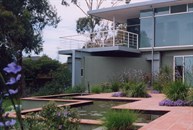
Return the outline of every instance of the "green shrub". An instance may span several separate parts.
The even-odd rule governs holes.
[[[102,92],[107,92],[105,93],[109,92],[112,92],[111,85],[110,83],[106,82],[107,83],[103,83],[101,84]]]
[[[116,82],[112,83],[112,84],[111,88],[113,92],[115,92],[119,91],[120,88],[121,90],[122,84],[121,82]]]
[[[132,124],[137,120],[137,114],[131,111],[127,110],[122,110],[118,111],[114,110],[112,110],[108,111],[105,115],[104,124],[104,126],[106,126],[108,130],[123,130],[130,129],[132,128]]]
[[[49,103],[43,107],[42,111],[36,113],[32,113],[28,114],[27,115],[25,120],[27,129],[32,130],[60,130],[58,129],[65,130],[77,130],[79,126],[79,122],[80,122],[78,113],[75,110],[67,108],[66,109],[59,107],[57,107],[56,103],[52,102]]]
[[[86,89],[86,87],[82,85],[75,85],[77,86],[69,87],[65,90],[65,93],[84,93]]]
[[[187,99],[189,101],[193,101],[193,88],[190,88],[188,92]]]
[[[92,94],[93,93],[97,93],[98,94],[102,92],[102,90],[101,86],[97,85],[96,86],[92,86],[91,89]]]
[[[166,66],[162,68],[161,69],[159,73],[155,75],[154,80],[153,89],[155,90],[159,90],[157,91],[163,92],[164,88],[166,87],[173,82],[173,73],[172,68],[171,68],[167,66]]]
[[[128,91],[128,96],[131,97],[147,97],[148,95],[146,89],[146,87],[144,83],[132,83]]]
[[[188,92],[188,85],[185,84],[180,81],[176,81],[172,83],[169,85],[170,86],[164,88],[164,93],[166,94],[167,98],[171,99],[169,100],[177,101],[178,99],[185,100],[187,96]]]

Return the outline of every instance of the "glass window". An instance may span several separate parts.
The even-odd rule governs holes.
[[[193,86],[193,79],[192,81],[193,77],[193,56],[188,56],[184,57],[184,82],[188,84],[189,85]]]
[[[189,45],[193,45],[193,13],[186,13],[188,14],[184,14],[172,15],[156,17],[155,20],[155,46],[159,47],[160,46],[170,46]]]
[[[143,18],[145,19],[141,19],[140,28],[140,45],[141,49],[143,47],[151,47],[153,43],[153,37],[154,33],[153,29],[154,31],[153,26],[153,18]]]
[[[140,17],[146,17],[153,16],[153,11],[151,10],[145,10],[140,12]]]
[[[193,11],[193,2],[192,4],[188,4],[188,11]]]
[[[155,15],[158,15],[169,14],[169,7],[162,7],[164,8],[159,8],[155,9]]]
[[[176,57],[175,60],[175,80],[179,80],[182,81],[183,79],[183,57]]]
[[[178,13],[183,12],[187,12],[187,5],[179,5],[175,6],[172,6],[171,9],[171,13]]]
[[[139,18],[135,18],[133,19],[129,19],[128,18],[127,23],[128,27],[130,25],[135,25],[140,24],[140,19]]]

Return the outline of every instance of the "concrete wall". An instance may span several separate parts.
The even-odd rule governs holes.
[[[114,57],[107,57],[91,56],[87,56],[85,57],[84,78],[82,78],[82,79],[85,84],[90,83],[90,85],[106,82],[111,80],[120,74],[124,72],[132,69],[141,70],[144,72],[149,72],[151,71],[151,67],[149,62],[144,58],[132,58]]]
[[[187,55],[193,55],[193,51],[169,51],[167,52],[161,52],[161,67],[168,66],[172,68],[173,68],[173,60],[174,56]]]

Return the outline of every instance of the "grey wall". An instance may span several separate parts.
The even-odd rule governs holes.
[[[90,85],[106,82],[111,80],[114,78],[118,75],[126,71],[133,69],[141,70],[144,72],[149,72],[151,71],[151,67],[149,62],[144,58],[132,58],[114,57],[108,57],[90,56],[86,56],[85,59],[84,78],[82,79],[85,84],[90,83]]]
[[[167,52],[161,52],[161,67],[168,66],[172,68],[173,68],[173,60],[174,56],[187,55],[193,55],[193,51],[169,51]]]

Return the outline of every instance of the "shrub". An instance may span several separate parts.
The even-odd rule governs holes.
[[[193,88],[190,88],[188,92],[187,100],[189,101],[193,101]]]
[[[101,86],[97,85],[96,86],[92,86],[91,89],[92,94],[93,93],[97,93],[97,94],[102,92],[102,90]]]
[[[75,85],[77,86],[69,87],[65,90],[65,93],[84,93],[86,89],[86,87],[82,85]]]
[[[57,107],[56,103],[52,102],[49,103],[43,107],[42,111],[41,111],[37,113],[31,113],[26,115],[27,118],[25,119],[27,128],[31,130],[60,130],[77,130],[79,126],[79,121],[80,123],[79,117],[77,113],[77,112],[72,109],[66,108],[66,109],[59,107]]]
[[[172,83],[169,85],[170,86],[164,88],[164,93],[166,94],[167,98],[169,98],[171,100],[176,101],[180,99],[181,100],[185,100],[187,96],[188,92],[188,86],[180,81],[176,81]]]
[[[131,84],[131,85],[128,91],[128,96],[133,97],[148,97],[148,95],[146,91],[146,87],[145,87],[144,83],[135,83]]]
[[[111,85],[110,83],[106,82],[107,83],[103,83],[101,84],[102,92],[112,92]]]
[[[112,84],[111,88],[113,92],[115,92],[120,91],[118,90],[122,87],[122,83],[120,82],[116,82],[112,83]]]
[[[104,126],[106,126],[108,130],[123,130],[130,129],[132,128],[132,124],[137,120],[137,117],[136,113],[133,112],[128,110],[122,110],[118,111],[114,110],[112,110],[108,111],[105,115],[104,124]]]
[[[167,66],[166,66],[162,68],[161,68],[160,72],[156,74],[155,74],[154,78],[155,80],[153,85],[153,89],[156,90],[160,91],[161,93],[164,89],[164,88],[168,86],[173,80],[173,73],[172,68],[171,68]]]

